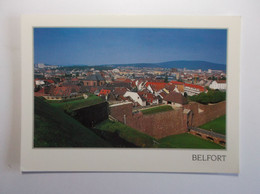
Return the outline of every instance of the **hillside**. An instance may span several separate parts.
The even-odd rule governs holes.
[[[126,66],[138,67],[142,68],[144,67],[163,68],[177,68],[182,69],[184,68],[192,70],[199,69],[206,70],[210,69],[217,70],[226,70],[226,66],[225,64],[221,64],[204,61],[188,60],[180,60],[176,61],[170,61],[158,63],[144,63],[126,64],[122,64],[108,65],[111,66],[115,67]]]
[[[41,98],[35,97],[34,112],[34,146],[37,147],[111,147],[111,145],[99,137],[95,134],[89,129],[85,127],[76,120],[71,117],[63,112],[61,108],[54,107],[47,103]]]

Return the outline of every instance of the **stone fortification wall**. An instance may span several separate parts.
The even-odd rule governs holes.
[[[103,102],[98,104],[83,108],[73,111],[73,112],[72,116],[78,120],[83,124],[88,127],[92,127],[96,124],[108,119],[108,111],[109,111],[107,102]]]
[[[159,139],[160,138],[165,137],[170,135],[174,135],[187,132],[188,130],[187,122],[188,118],[188,114],[184,113],[183,109],[187,109],[191,110],[192,120],[192,126],[199,126],[216,118],[220,116],[225,114],[226,108],[226,102],[221,102],[217,104],[209,105],[204,105],[197,103],[192,102],[182,108],[178,108],[170,111],[153,114],[147,115],[143,115],[142,112],[132,113],[132,103],[125,103],[117,105],[110,106],[110,115],[115,118],[119,121],[125,124],[142,132],[152,136]]]
[[[226,114],[226,101],[214,104],[206,105],[205,105],[193,102],[183,106],[185,107],[183,108],[189,109],[193,112],[192,126],[199,126],[217,118],[225,114]]]

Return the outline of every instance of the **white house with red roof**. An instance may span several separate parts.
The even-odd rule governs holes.
[[[45,84],[44,80],[36,79],[35,80],[35,85],[39,86],[40,85],[45,85]]]
[[[128,97],[134,101],[135,102],[136,102],[141,106],[146,106],[146,102],[144,98],[140,96],[137,92],[132,92],[128,91],[123,95],[126,99]]]
[[[167,83],[159,82],[147,82],[145,85],[147,89],[148,90],[153,94],[156,96],[160,95],[158,94],[162,92],[166,85],[168,85]]]
[[[216,80],[218,81],[214,80],[209,86],[209,88],[213,89],[226,90],[227,86],[226,84],[226,80]]]
[[[190,96],[201,94],[199,93],[201,93],[206,91],[204,87],[199,85],[191,84],[189,84],[185,83],[184,86],[184,92],[188,93],[186,94]]]
[[[156,96],[152,94],[147,91],[140,91],[142,92],[138,92],[139,96],[144,98],[148,104],[152,105],[159,104],[159,98]]]
[[[141,90],[145,89],[145,87],[146,81],[142,80],[138,80],[137,79],[136,84],[138,91],[143,91]]]

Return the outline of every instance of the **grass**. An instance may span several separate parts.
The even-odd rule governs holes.
[[[68,110],[69,111],[86,107],[97,104],[105,101],[99,97],[94,95],[90,95],[87,99],[80,99],[70,100],[66,102],[50,102],[51,106],[56,107],[57,107]]]
[[[160,106],[147,109],[141,110],[144,115],[153,114],[157,113],[162,112],[173,110],[173,108],[171,106],[167,105],[162,105],[164,106]]]
[[[95,126],[100,130],[102,130],[112,132],[117,132],[121,138],[129,142],[134,144],[139,147],[150,148],[183,148],[204,149],[223,149],[225,148],[221,146],[212,142],[208,141],[187,133],[176,135],[169,136],[158,140],[146,134],[139,132],[139,131],[132,128],[119,122],[115,122],[108,120],[107,120]],[[156,143],[153,142],[158,142]]]
[[[120,137],[121,138],[139,147],[153,147],[153,143],[156,139],[150,136],[136,130],[130,127],[119,122],[109,121],[111,120],[107,120],[95,126],[100,130],[107,131],[114,133],[115,131]]]
[[[208,130],[212,130],[214,132],[219,133],[225,135],[226,133],[226,115],[224,115],[220,117],[203,125],[202,125],[198,127],[204,129]]]
[[[34,116],[34,146],[37,147],[111,147],[110,144],[95,134],[89,129],[84,126],[76,120],[71,117],[65,113],[60,108],[54,107],[49,104],[42,99],[35,97]]]
[[[163,138],[159,140],[160,145],[159,143],[158,147],[163,148],[182,148],[201,149],[223,149],[225,148],[221,146],[212,142],[205,140],[190,134],[186,133],[185,133],[183,134],[174,135]]]
[[[49,104],[40,98],[36,97],[35,100],[34,129],[34,146],[37,147],[113,147],[112,142],[106,141],[76,120],[67,114],[58,106],[53,106],[54,103]],[[186,133],[182,134],[169,136],[158,140],[150,136],[123,124],[119,122],[115,122],[108,120],[106,120],[96,125],[96,128],[101,131],[114,133],[124,140],[137,146],[137,147],[152,148],[182,148],[205,149],[224,149],[224,147],[214,143]]]

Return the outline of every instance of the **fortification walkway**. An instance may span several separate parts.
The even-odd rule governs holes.
[[[226,136],[218,133],[212,132],[214,131],[209,131],[204,129],[193,127],[191,128],[190,129],[190,133],[194,135],[199,136],[205,139],[210,140],[211,140],[216,143],[223,145],[225,145],[226,141]]]

